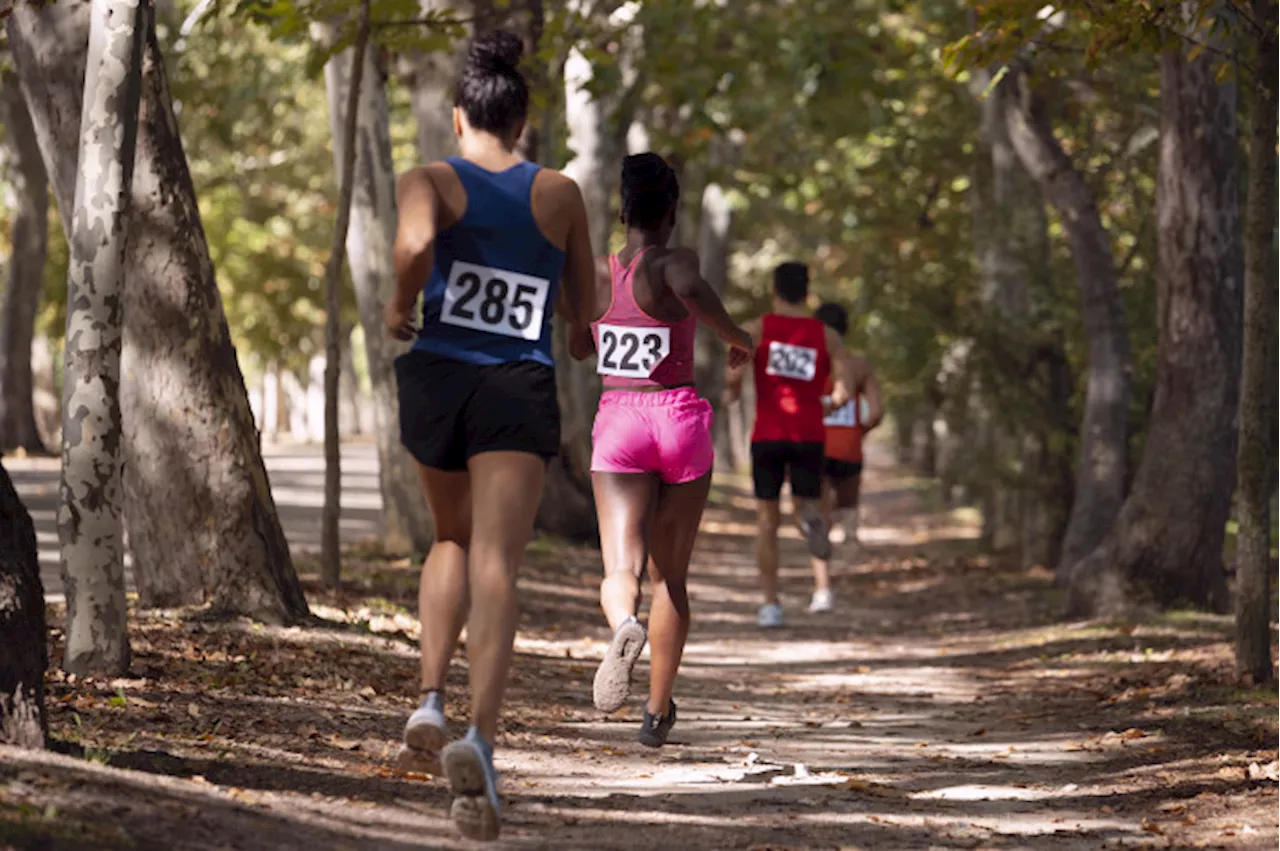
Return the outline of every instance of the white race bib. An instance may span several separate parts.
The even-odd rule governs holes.
[[[670,352],[670,327],[641,328],[616,325],[600,324],[599,328],[597,370],[599,374],[631,378],[647,379]]]
[[[786,378],[804,381],[811,381],[815,378],[818,352],[813,348],[789,344],[771,340],[769,348],[766,374]]]
[[[452,264],[442,304],[440,322],[489,333],[535,341],[541,337],[546,301],[551,286],[548,280],[499,269],[458,261]]]
[[[839,427],[852,428],[858,424],[857,410],[854,401],[850,400],[842,406],[829,414],[824,419],[824,425],[832,427]],[[831,397],[824,397],[824,401],[829,402]]]

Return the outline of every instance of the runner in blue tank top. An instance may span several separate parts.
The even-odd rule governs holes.
[[[412,169],[401,177],[398,192],[399,224],[395,247],[397,292],[385,308],[385,325],[399,339],[416,339],[411,350],[396,361],[402,442],[417,461],[424,490],[434,516],[436,539],[422,570],[420,584],[422,701],[406,725],[401,765],[420,770],[442,767],[453,788],[452,818],[468,838],[492,840],[500,833],[500,805],[492,756],[499,712],[511,660],[517,619],[516,572],[532,531],[548,461],[559,449],[559,414],[551,348],[551,320],[562,276],[566,284],[559,303],[579,341],[595,316],[594,263],[582,193],[571,179],[523,160],[513,151],[528,112],[529,89],[516,67],[523,49],[517,36],[498,30],[475,40],[456,88],[453,120],[462,156]],[[447,746],[443,693],[448,665],[464,622],[467,626],[472,725],[465,737]],[[419,331],[413,328],[413,307],[420,292],[425,296]],[[588,347],[572,352],[576,358],[591,354]]]

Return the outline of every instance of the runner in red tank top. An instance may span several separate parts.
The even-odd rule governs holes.
[[[808,270],[803,263],[787,262],[774,269],[774,311],[744,326],[757,343],[753,372],[756,391],[756,415],[752,438],[753,483],[757,504],[757,560],[764,602],[758,617],[761,627],[781,627],[783,618],[777,590],[778,557],[776,540],[781,521],[779,500],[783,482],[789,479],[797,526],[807,540],[817,587],[827,588],[831,547],[820,509],[824,433],[824,391],[829,376],[832,380],[831,406],[838,407],[848,400],[847,360],[837,334],[807,314]],[[731,403],[739,398],[745,369],[731,369],[728,374],[725,402]]]
[[[650,644],[649,696],[638,738],[643,745],[661,747],[674,723],[676,707],[672,693],[690,622],[686,578],[698,528],[709,491],[713,458],[712,409],[694,387],[694,338],[699,319],[729,345],[728,363],[745,364],[754,345],[751,337],[728,316],[718,295],[700,275],[698,254],[687,248],[668,248],[678,205],[678,182],[672,169],[658,155],[647,153],[625,157],[621,178],[621,218],[626,227],[626,245],[618,255],[597,262],[597,303],[608,306],[593,324],[598,370],[605,386],[594,424],[591,474],[599,521],[605,577],[601,587],[601,606],[615,634],[592,684],[595,706],[608,713],[621,707],[628,696],[632,671],[647,640]],[[648,633],[636,617],[640,602],[640,580],[647,567],[653,592]]]

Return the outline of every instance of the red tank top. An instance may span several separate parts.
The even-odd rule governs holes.
[[[754,357],[754,377],[756,392],[756,417],[752,438],[753,442],[777,441],[823,443],[825,435],[821,400],[830,371],[830,358],[826,348],[825,325],[818,319],[768,314],[762,318],[762,337]]]
[[[616,256],[609,256],[612,290],[610,306],[603,316],[592,325],[597,351],[597,371],[602,375],[604,388],[671,387],[694,384],[694,344],[697,320],[692,314],[677,323],[664,322],[649,315],[636,302],[633,287],[634,276],[646,249],[640,251],[625,268]]]

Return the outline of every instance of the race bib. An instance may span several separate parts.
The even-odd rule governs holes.
[[[597,370],[599,374],[631,378],[648,378],[659,363],[670,353],[670,327],[642,328],[603,324],[597,327],[599,332]]]
[[[869,410],[869,406],[865,399],[860,396],[857,402],[850,400],[838,409],[832,412],[824,418],[824,425],[834,427],[841,427],[850,428],[858,426],[866,419]],[[829,402],[831,397],[824,397],[824,403]]]
[[[443,300],[440,322],[489,333],[535,341],[541,337],[547,297],[551,286],[548,280],[456,260],[452,265]]]
[[[786,378],[804,381],[812,381],[816,375],[817,349],[784,343],[772,340],[769,347],[766,374]]]

